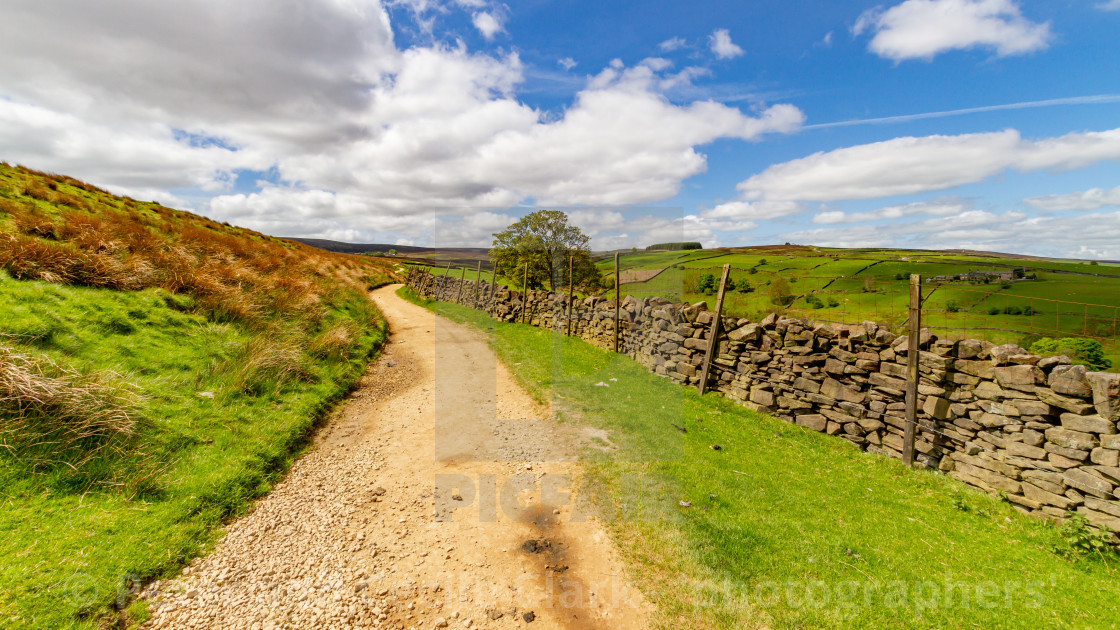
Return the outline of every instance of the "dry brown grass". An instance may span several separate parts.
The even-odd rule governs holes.
[[[104,455],[123,456],[136,460],[137,456],[133,438],[137,436],[141,421],[137,413],[139,398],[118,375],[108,371],[84,373],[57,364],[45,358],[34,358],[17,352],[9,346],[0,343],[0,428],[0,447],[7,448],[17,457],[28,459],[32,470],[62,464],[77,472]]]
[[[217,371],[226,374],[234,387],[243,392],[256,395],[263,393],[270,387],[277,388],[285,384],[298,381],[313,382],[315,377],[313,373],[304,363],[304,356],[299,347],[291,341],[266,337],[256,337],[246,342],[236,355],[218,367]]]
[[[338,324],[327,329],[312,340],[308,350],[314,355],[321,357],[330,357],[345,360],[350,358],[350,352],[355,334],[350,327],[343,324]]]
[[[156,287],[194,296],[200,308],[221,321],[234,321],[264,329],[282,318],[313,336],[317,335],[328,305],[343,297],[339,287],[344,291],[365,292],[361,278],[373,274],[395,275],[389,267],[361,258],[328,252],[221,224],[200,216],[126,198],[115,197],[76,179],[17,167],[8,171],[18,178],[16,185],[0,192],[17,198],[0,198],[0,211],[12,216],[11,229],[0,228],[0,265],[15,277],[129,290]]]

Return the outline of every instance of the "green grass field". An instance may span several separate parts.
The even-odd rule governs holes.
[[[660,627],[737,628],[1114,628],[1120,618],[1120,562],[1115,556],[1068,558],[1056,552],[1066,547],[1057,529],[1013,510],[1009,505],[934,472],[904,469],[900,462],[863,453],[842,440],[753,413],[715,394],[703,396],[653,375],[629,359],[550,332],[518,324],[495,323],[483,313],[455,305],[416,300],[440,314],[475,326],[489,335],[495,351],[528,390],[552,401],[562,420],[604,428],[620,449],[609,456],[591,449],[585,454],[590,476],[582,487],[593,493],[642,590],[657,607]]]
[[[622,268],[666,269],[653,280],[623,284],[623,294],[638,297],[662,297],[692,303],[704,301],[713,309],[716,294],[699,292],[700,278],[709,273],[718,280],[723,263],[731,265],[730,279],[738,286],[724,298],[726,314],[757,319],[775,311],[822,321],[856,324],[869,320],[893,327],[902,327],[908,318],[908,276],[916,272],[924,277],[949,276],[972,271],[1030,268],[1037,278],[1004,285],[995,280],[987,284],[960,282],[925,284],[923,291],[926,301],[923,317],[926,325],[937,327],[940,335],[952,338],[980,338],[1002,343],[1014,342],[1027,346],[1037,337],[1088,336],[1100,339],[1115,368],[1120,365],[1120,266],[1071,262],[957,255],[952,253],[779,247],[642,253],[622,255]],[[794,301],[780,308],[769,299],[768,287],[778,277],[788,282]],[[604,274],[613,270],[613,259],[597,262]],[[738,288],[744,282],[751,287],[748,292]],[[1031,315],[1015,315],[1030,308]],[[819,299],[819,308],[809,301]]]
[[[1089,336],[1099,339],[1115,369],[1120,369],[1120,265],[1096,264],[916,251],[787,247],[622,253],[619,269],[665,270],[649,281],[624,283],[623,294],[638,297],[660,297],[692,303],[703,301],[714,309],[716,294],[699,291],[701,277],[711,273],[718,281],[723,264],[731,265],[730,277],[737,287],[726,295],[724,309],[729,315],[759,319],[774,311],[821,321],[856,324],[869,320],[901,330],[908,318],[908,277],[915,272],[926,278],[952,276],[970,271],[1030,269],[1037,278],[1003,285],[999,282],[973,282],[927,283],[922,290],[926,299],[923,320],[945,338],[982,338],[999,343],[1016,343],[1027,346],[1040,337]],[[769,295],[769,285],[778,278],[788,281],[794,301],[783,307],[775,306]],[[613,276],[613,255],[596,261],[605,278]],[[439,276],[447,272],[445,267],[435,267],[431,271]],[[463,270],[453,266],[449,274],[458,278]],[[484,280],[493,282],[493,274],[483,271]],[[467,267],[467,279],[473,279],[475,270]],[[1032,315],[1016,315],[1013,310],[1030,311]],[[614,289],[603,292],[613,299]]]
[[[113,367],[143,396],[139,412],[146,421],[141,440],[145,454],[157,464],[149,484],[132,492],[86,486],[65,467],[28,467],[20,456],[0,458],[0,485],[4,506],[0,517],[0,628],[96,628],[112,602],[126,603],[135,584],[175,571],[183,562],[205,551],[218,536],[217,526],[245,509],[250,499],[264,494],[294,458],[315,423],[363,371],[369,357],[385,336],[383,327],[363,330],[349,362],[304,357],[305,379],[269,382],[260,393],[245,393],[237,372],[257,335],[240,325],[215,323],[182,310],[173,296],[159,289],[131,292],[14,280],[0,271],[0,335],[25,342],[17,347],[84,371]],[[339,302],[331,318],[342,320],[368,307]]]
[[[422,268],[429,271],[436,276],[441,276],[448,275],[456,279],[463,277],[464,269],[466,272],[465,276],[466,280],[473,281],[480,275],[482,281],[490,283],[494,282],[494,272],[484,269],[479,273],[476,267],[457,267],[453,265],[449,270],[445,264],[442,266],[433,266],[431,267],[409,264],[408,267],[413,268]]]

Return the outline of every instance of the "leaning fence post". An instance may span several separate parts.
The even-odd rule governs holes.
[[[528,276],[529,264],[525,263],[522,301],[522,311],[521,315],[522,323],[527,323],[528,301]]]
[[[914,458],[914,447],[917,419],[920,346],[921,316],[921,274],[910,274],[910,281],[909,328],[908,333],[907,370],[906,411],[902,459],[905,466],[911,466]]]
[[[456,304],[460,303],[465,282],[465,277],[466,269],[464,266],[461,270],[461,275],[459,287],[456,298],[455,302]]]
[[[621,290],[619,282],[619,252],[616,252],[614,258],[614,280],[616,296],[614,314],[614,352],[619,353],[620,321],[620,300]]]
[[[574,291],[574,277],[573,273],[574,265],[574,257],[570,256],[569,259],[569,289],[567,309],[567,326],[566,335],[571,337],[572,314]]]
[[[472,307],[473,308],[477,309],[478,307],[480,292],[481,266],[481,261],[478,261],[478,264],[476,272],[476,283],[474,289],[474,294],[473,298]]]
[[[443,295],[446,290],[447,281],[452,263],[448,263],[443,275],[441,276],[439,284],[439,294],[437,299],[443,300],[445,296]]]
[[[706,390],[712,359],[718,346],[718,339],[722,308],[726,286],[729,274],[730,264],[725,264],[723,267],[714,316],[709,335],[709,341],[704,360],[698,390],[699,394],[703,395]]]

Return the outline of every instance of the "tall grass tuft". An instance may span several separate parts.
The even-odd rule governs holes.
[[[105,459],[128,460],[142,468],[151,463],[138,445],[137,438],[145,422],[138,412],[140,398],[120,375],[107,371],[83,372],[60,365],[44,357],[34,357],[20,353],[7,344],[0,344],[0,447],[6,449],[32,473],[62,472],[80,483],[118,485],[136,482],[137,466],[103,466]]]
[[[282,385],[294,382],[313,382],[316,378],[314,373],[305,363],[304,356],[300,348],[290,341],[266,337],[254,337],[248,341],[229,359],[217,367],[216,372],[226,376],[231,387],[240,392],[252,395],[258,395],[278,389]]]

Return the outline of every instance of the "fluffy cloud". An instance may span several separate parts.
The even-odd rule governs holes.
[[[677,37],[672,38],[664,41],[659,44],[659,48],[664,52],[671,52],[682,48],[686,46],[686,42],[683,38]]]
[[[740,47],[732,42],[728,29],[716,29],[709,37],[709,42],[711,50],[719,59],[729,59],[744,55],[744,50]]]
[[[792,201],[772,201],[768,200],[756,201],[744,201],[740,200],[723,203],[703,212],[702,216],[714,219],[724,218],[750,221],[774,219],[797,214],[805,210],[802,204]]]
[[[897,219],[918,216],[958,216],[972,208],[971,202],[957,198],[944,199],[891,206],[871,211],[851,213],[840,211],[827,211],[818,213],[812,218],[813,223],[824,224],[857,223]]]
[[[1109,190],[1095,188],[1080,192],[1045,196],[1025,199],[1024,203],[1036,209],[1052,211],[1066,211],[1070,210],[1083,211],[1091,211],[1105,207],[1120,206],[1120,186]]]
[[[931,59],[938,54],[950,50],[982,47],[994,49],[998,56],[1023,54],[1046,48],[1051,40],[1049,23],[1037,24],[1023,17],[1017,4],[1012,0],[908,0],[885,11],[875,8],[862,14],[852,29],[856,36],[870,29],[876,33],[869,44],[869,49],[876,54],[897,61],[918,58]]]
[[[472,17],[472,23],[487,40],[491,40],[499,33],[504,31],[504,27],[500,18],[494,12],[483,11],[475,13]]]
[[[463,211],[506,207],[527,197],[543,205],[620,205],[651,202],[673,196],[683,180],[704,170],[707,160],[692,147],[723,137],[751,139],[764,133],[795,130],[804,117],[795,107],[775,105],[754,118],[727,106],[708,101],[677,107],[656,91],[663,59],[629,68],[616,64],[594,77],[561,119],[547,122],[542,114],[516,101],[509,93],[521,74],[516,56],[501,61],[456,50],[414,49],[407,52],[394,84],[376,91],[370,123],[383,131],[330,154],[288,159],[280,167],[286,180],[314,182],[332,189],[355,185],[379,200],[379,211],[408,213],[419,207]]]
[[[1120,0],[1107,0],[1096,5],[1099,9],[1107,11],[1120,11]]]
[[[108,0],[94,4],[80,0],[54,0],[48,6],[36,0],[13,0],[6,3],[0,27],[0,93],[9,98],[107,125],[135,124],[138,120],[221,137],[233,144],[254,144],[272,151],[311,146],[325,147],[362,133],[351,120],[368,105],[368,90],[396,68],[399,59],[387,15],[379,4],[357,0],[290,0],[281,11],[269,0],[185,0],[171,4],[126,0]]]
[[[108,0],[95,6],[76,0],[57,0],[47,11],[39,1],[12,0],[0,25],[0,158],[72,174],[138,197],[168,200],[168,190],[189,190],[212,215],[278,234],[398,234],[403,238],[433,233],[432,214],[490,216],[522,202],[553,205],[621,205],[660,201],[677,193],[682,181],[705,170],[708,160],[695,148],[721,138],[756,139],[764,134],[796,131],[805,117],[792,105],[776,105],[751,114],[710,100],[670,101],[664,92],[685,85],[704,71],[691,67],[675,71],[668,60],[653,58],[628,67],[617,61],[593,76],[560,115],[534,109],[516,97],[525,70],[518,55],[471,54],[460,44],[396,48],[385,7],[369,0],[290,0],[282,12],[266,1],[183,0],[168,8],[137,0]],[[269,172],[276,185],[256,191],[205,198],[228,190],[246,172]],[[394,2],[421,16],[448,11],[450,5],[424,0]],[[455,0],[461,9],[502,21],[490,2]],[[500,32],[482,23],[483,34]]]
[[[1085,214],[1068,217],[1034,217],[1021,212],[996,213],[972,210],[953,217],[938,218],[915,222],[824,228],[791,232],[780,236],[783,241],[838,247],[901,247],[939,249],[969,249],[1026,253],[1045,256],[1085,256],[1095,258],[1120,258],[1120,212]]]
[[[1025,140],[1016,130],[951,136],[906,137],[819,153],[773,166],[739,184],[745,199],[827,201],[876,198],[940,190],[981,181],[1007,170],[1027,172],[1049,169],[1076,169],[1098,162],[1120,159],[1120,128],[1098,132],[1082,132],[1038,140]]]
[[[169,127],[142,122],[113,125],[99,124],[37,106],[0,100],[0,157],[12,162],[20,162],[44,170],[67,174],[108,186],[114,192],[138,198],[178,204],[183,201],[168,192],[172,190],[194,188],[214,192],[226,189],[240,169],[267,169],[272,160],[259,151],[230,149],[219,144],[193,142]]]

